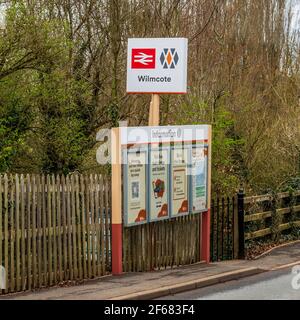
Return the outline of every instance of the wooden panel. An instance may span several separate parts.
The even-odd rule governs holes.
[[[30,177],[27,173],[26,178],[26,185],[27,201],[26,205],[27,223],[27,256],[26,254],[27,262],[27,289],[31,291],[32,283],[32,256],[31,239],[32,235],[31,228],[31,183]]]
[[[91,224],[90,235],[89,235],[91,239],[91,250],[92,270],[92,277],[95,277],[96,273],[96,268],[95,249],[95,204],[94,200],[95,190],[95,186],[93,176],[91,173],[89,180],[90,186],[90,218]]]
[[[87,230],[86,239],[86,247],[85,254],[87,257],[87,266],[88,278],[91,278],[92,276],[91,256],[91,236],[90,238],[91,230],[90,210],[90,188],[88,176],[85,176],[85,190],[86,210],[86,216],[85,214],[86,222],[86,232]]]
[[[74,280],[73,258],[72,238],[72,230],[71,211],[71,198],[70,185],[70,181],[69,176],[66,176],[66,183],[67,203],[67,210],[66,208],[67,216],[67,241],[68,261],[69,280]]]
[[[245,233],[245,240],[253,239],[256,238],[265,236],[269,234],[271,234],[271,228],[267,228],[253,232]]]
[[[77,174],[75,176],[75,205],[76,219],[77,231],[76,229],[77,237],[77,242],[78,266],[78,278],[81,279],[83,278],[82,265],[82,250],[81,231],[81,222],[80,207],[79,188],[79,178]]]
[[[6,173],[4,176],[4,266],[7,271],[8,269],[8,264],[9,260],[8,255],[9,239],[8,228],[8,182],[8,177]],[[6,286],[5,293],[9,292],[8,291],[8,272],[6,272]]]
[[[3,247],[4,231],[2,218],[3,216],[3,210],[4,212],[2,205],[2,200],[3,202],[2,196],[3,190],[2,181],[2,177],[0,174],[0,266],[3,266],[4,262],[3,251]],[[0,294],[4,292],[3,291],[0,287]]]
[[[37,209],[36,202],[36,178],[34,174],[32,177],[32,186],[31,184],[32,194],[31,218],[32,224],[32,268],[33,284],[33,288],[37,288],[37,270],[36,251],[37,247],[36,242],[37,235],[36,234],[36,207]]]
[[[57,223],[58,229],[57,227],[58,233],[57,241],[58,251],[58,266],[59,282],[62,282],[64,278],[63,275],[63,265],[62,246],[62,228],[61,203],[61,188],[60,177],[58,174],[56,177],[56,192],[57,190],[56,199],[57,219]]]
[[[67,222],[67,197],[66,184],[65,175],[61,177],[62,201],[62,218],[63,238],[62,250],[63,256],[63,264],[64,276],[64,280],[68,280],[70,279],[70,275],[68,261],[68,243]]]
[[[123,245],[124,257],[124,266],[128,272],[145,271],[170,267],[178,265],[188,264],[199,261],[199,248],[200,244],[199,237],[199,233],[200,215],[196,215],[186,216],[168,220],[153,222],[149,224],[125,228],[124,226],[123,235],[124,241]]]
[[[40,176],[38,175],[36,176],[37,188],[37,238],[37,259],[38,279],[38,287],[41,288],[42,286],[43,279],[42,274],[42,213],[41,215],[42,209],[42,200],[41,195],[42,197],[41,187],[41,183]]]
[[[77,231],[76,224],[76,207],[75,192],[74,175],[71,175],[70,180],[71,203],[70,205],[71,207],[71,223],[72,241],[71,239],[72,245],[72,250],[73,256],[72,254],[73,263],[72,270],[73,268],[74,279],[78,279],[78,274],[77,255],[77,244],[76,235]]]
[[[48,249],[48,262],[47,260],[49,279],[48,277],[49,285],[53,285],[53,251],[52,240],[52,236],[50,232],[50,228],[52,227],[52,211],[51,192],[51,186],[50,177],[51,176],[47,175],[47,223],[48,221],[47,227],[48,233],[47,231]]]
[[[41,177],[41,187],[42,207],[42,258],[43,284],[44,286],[48,285],[48,262],[47,264],[48,258],[48,253],[47,248],[48,250],[47,243],[47,201],[46,186],[46,182],[45,177],[43,174]]]
[[[98,240],[100,248],[99,249],[99,265],[101,272],[102,276],[106,273],[105,254],[105,243],[104,234],[105,230],[104,209],[104,187],[105,187],[102,174],[98,177],[99,189],[98,193],[99,207],[99,240]]]
[[[83,176],[81,174],[80,179],[80,188],[81,216],[81,227],[82,237],[81,235],[82,241],[82,255],[83,273],[83,277],[86,278],[88,277],[87,271],[86,258],[86,233],[87,235],[86,228],[86,221],[85,202],[85,196],[86,198],[85,191],[85,181]]]
[[[21,287],[20,264],[20,234],[21,236],[20,229],[20,193],[19,176],[15,175],[16,194],[15,199],[15,212],[16,220],[15,224],[16,234],[16,251],[15,255],[16,269],[16,291],[20,291]]]
[[[58,268],[57,261],[57,227],[57,211],[56,204],[57,206],[56,195],[57,197],[55,178],[54,174],[52,174],[51,177],[51,205],[52,217],[53,235],[52,233],[53,249],[52,253],[53,255],[53,279],[54,283],[57,283]]]
[[[9,177],[11,185],[10,195],[9,199],[10,203],[10,233],[10,245],[9,249],[10,253],[10,267],[9,274],[10,292],[14,292],[15,290],[15,260],[14,256],[15,250],[15,238],[13,232],[13,231],[15,227],[14,218],[14,214],[15,198],[14,200],[15,194],[15,184],[13,180],[13,177],[10,175]]]
[[[245,215],[244,221],[247,222],[253,221],[260,220],[268,218],[272,216],[272,211],[264,211],[266,212],[261,212],[248,215]],[[291,212],[291,210],[288,206],[287,208],[281,208],[277,209],[277,213],[282,214],[282,215],[287,214]],[[299,212],[300,210],[300,205],[293,207],[294,212]]]
[[[286,230],[292,228],[293,226],[295,227],[299,227],[300,225],[300,221],[294,221],[296,222],[285,223],[280,225],[279,228],[280,231]]]
[[[268,194],[264,194],[266,195],[261,195],[249,197],[245,197],[244,202],[246,204],[261,202],[265,201],[269,201],[272,199],[272,195]],[[277,196],[280,200],[281,199],[285,198],[290,197],[290,193],[286,192],[281,192],[283,193],[278,193]],[[300,195],[300,191],[297,191],[293,193],[293,196],[298,196]]]

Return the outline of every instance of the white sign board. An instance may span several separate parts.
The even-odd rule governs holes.
[[[127,67],[127,93],[187,93],[187,38],[133,38],[128,40]]]
[[[207,142],[209,135],[209,125],[196,125],[192,126],[188,125],[183,125],[181,126],[166,126],[128,127],[120,127],[120,135],[121,145],[134,144],[143,144],[172,143],[170,142],[179,143],[183,142],[186,143],[190,143],[193,141]]]

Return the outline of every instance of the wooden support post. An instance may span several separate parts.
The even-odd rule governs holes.
[[[201,233],[202,240],[201,243],[201,260],[206,262],[207,263],[211,262],[210,261],[210,219],[211,197],[211,159],[212,137],[212,133],[211,126],[209,127],[208,138],[209,147],[208,152],[208,176],[207,205],[208,211],[203,213],[202,212]]]
[[[121,274],[123,270],[122,267],[122,200],[121,177],[122,179],[121,170],[121,156],[120,133],[120,128],[112,128],[111,150],[112,162],[112,231],[112,274],[115,275]],[[159,126],[159,94],[153,94],[152,99],[150,104],[149,119],[149,126]]]
[[[120,133],[120,128],[112,128],[112,147],[111,151],[112,165],[112,211],[111,215],[112,223],[112,256],[112,275],[118,275],[122,273],[122,206],[121,173],[121,156]]]
[[[152,97],[150,105],[149,116],[149,126],[159,126],[159,116],[160,102],[160,98],[158,94],[152,94]]]

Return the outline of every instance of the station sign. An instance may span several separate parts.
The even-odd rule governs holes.
[[[187,44],[188,42],[186,38],[128,38],[127,59],[127,93],[187,93]]]

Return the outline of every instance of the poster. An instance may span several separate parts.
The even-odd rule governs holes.
[[[171,183],[172,191],[171,189],[172,212],[172,216],[177,216],[188,213],[189,209],[188,198],[188,174],[187,170],[188,156],[188,148],[176,148],[172,150],[171,162],[172,166],[171,173]]]
[[[205,210],[207,206],[207,169],[206,165],[207,157],[207,149],[203,146],[199,146],[192,148],[191,160],[192,168],[192,209],[193,213],[199,212]]]
[[[150,154],[150,171],[149,180],[150,184],[149,188],[150,198],[150,211],[149,213],[150,217],[150,221],[161,220],[159,219],[169,218],[168,201],[168,150],[164,149],[158,150],[152,150]]]
[[[140,223],[147,222],[146,195],[146,164],[147,154],[145,150],[140,152],[129,152],[127,156],[127,199],[126,204],[127,208],[126,213],[126,225],[138,224]]]

